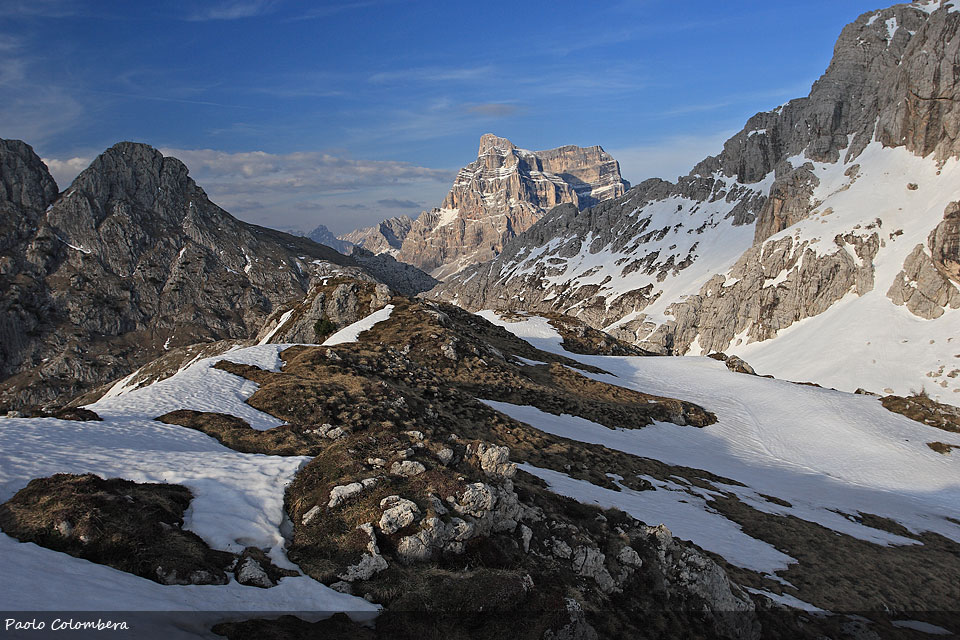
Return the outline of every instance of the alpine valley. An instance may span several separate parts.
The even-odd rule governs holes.
[[[842,30],[828,68],[806,96],[750,118],[744,128],[675,183],[654,177],[630,187],[613,157],[599,146],[528,151],[495,134],[481,136],[477,159],[461,169],[441,205],[416,217],[401,215],[338,237],[321,225],[306,238],[242,222],[212,202],[180,161],[142,143],[121,142],[101,154],[62,192],[35,150],[19,140],[0,140],[0,414],[0,602],[6,619],[128,619],[113,638],[455,638],[586,640],[613,638],[850,639],[952,637],[960,633],[960,249],[960,9],[954,0],[919,0],[866,13]],[[21,637],[47,637],[25,626]]]

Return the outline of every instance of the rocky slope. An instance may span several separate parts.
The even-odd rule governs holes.
[[[571,203],[580,209],[623,194],[629,184],[621,178],[618,163],[598,146],[586,148],[566,146],[546,151],[530,151],[518,148],[507,139],[486,133],[481,137],[477,160],[460,170],[450,191],[439,208],[426,212],[408,224],[409,219],[397,218],[385,221],[377,227],[357,231],[343,237],[374,251],[384,251],[395,255],[398,260],[415,265],[438,279],[443,279],[465,267],[496,256],[505,242],[531,226],[550,208],[560,203]]]
[[[339,240],[344,241],[363,248],[375,254],[387,253],[396,257],[400,250],[403,242],[410,231],[414,221],[409,217],[404,215],[387,219],[374,226],[358,229],[339,237]]]
[[[329,275],[316,292],[261,338],[263,344],[197,359],[141,386],[123,385],[85,410],[98,421],[81,423],[45,418],[6,420],[0,434],[0,541],[9,573],[0,593],[14,608],[55,584],[64,592],[61,606],[84,610],[129,606],[145,596],[169,609],[196,609],[196,585],[205,583],[204,603],[231,601],[201,626],[230,638],[278,637],[625,638],[907,637],[891,621],[913,620],[953,630],[951,579],[957,570],[960,526],[947,516],[957,490],[942,483],[955,472],[955,454],[935,452],[924,443],[932,437],[960,447],[960,436],[892,413],[877,399],[736,373],[714,359],[641,357],[636,350],[564,316],[471,314],[453,306],[393,294],[368,279]],[[372,602],[384,607],[364,628],[344,617],[313,622],[337,610],[355,615]],[[312,335],[311,319],[353,323],[332,336]],[[98,589],[100,563],[120,569],[108,575],[123,591]],[[147,552],[141,563],[128,562],[134,543]],[[784,606],[827,609],[816,616]],[[298,615],[276,619],[275,610]]]
[[[364,273],[357,261],[311,241],[238,221],[210,201],[181,162],[143,144],[121,143],[101,154],[61,195],[43,163],[28,145],[16,140],[0,142],[0,171],[3,238],[0,242],[0,287],[4,292],[0,312],[0,406],[5,410],[66,400],[71,396],[124,375],[170,349],[200,342],[253,337],[276,306],[304,298],[314,275],[334,266]],[[378,263],[379,278],[391,283],[391,266]]]
[[[959,77],[952,63],[960,46],[960,15],[950,3],[920,1],[864,14],[841,32],[829,67],[807,96],[752,117],[716,157],[707,158],[676,183],[648,179],[624,195],[581,213],[569,205],[559,206],[532,228],[506,244],[496,260],[464,270],[437,288],[433,295],[470,308],[559,310],[661,353],[733,352],[783,377],[812,379],[851,390],[865,383],[875,390],[893,387],[903,394],[926,383],[939,395],[960,393],[951,347],[920,348],[917,341],[950,342],[960,319],[956,262],[958,231],[956,221],[960,110],[957,106]],[[859,343],[840,328],[857,324]],[[837,364],[838,344],[845,358]]]

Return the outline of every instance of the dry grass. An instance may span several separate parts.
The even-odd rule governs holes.
[[[934,451],[938,453],[946,455],[951,453],[952,449],[960,449],[960,446],[941,442],[937,441],[927,443],[927,446]]]
[[[954,433],[960,433],[960,408],[935,401],[927,396],[926,391],[922,390],[916,394],[904,397],[898,396],[886,396],[881,399],[883,406],[893,412],[899,413],[911,419],[926,425]]]
[[[159,582],[158,570],[161,566],[165,574],[175,570],[177,576],[185,577],[196,571],[209,572],[212,583],[226,583],[227,579],[224,569],[233,559],[233,554],[211,550],[197,534],[182,529],[184,512],[192,497],[188,488],[177,485],[140,483],[119,479],[104,480],[94,475],[57,474],[51,477],[35,479],[0,507],[0,525],[5,533],[23,542],[30,542]]]
[[[315,455],[321,451],[329,441],[314,433],[310,433],[302,426],[285,425],[262,431],[253,429],[246,421],[230,415],[189,410],[175,410],[154,419],[167,424],[175,424],[200,431],[215,438],[226,446],[243,453],[253,453],[288,456]]]

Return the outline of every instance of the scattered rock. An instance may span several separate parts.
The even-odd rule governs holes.
[[[365,488],[363,484],[359,482],[355,482],[347,485],[340,485],[333,488],[330,493],[330,498],[328,504],[328,508],[335,508],[351,497],[362,492]]]
[[[368,537],[367,551],[357,564],[349,566],[339,577],[342,581],[351,582],[368,580],[378,573],[388,568],[388,563],[381,553],[377,544],[375,532],[372,523],[364,523],[357,528]]]
[[[314,518],[321,513],[321,509],[318,504],[310,509],[302,516],[301,521],[304,526],[309,525]]]
[[[390,471],[391,475],[406,477],[413,477],[425,472],[426,468],[422,463],[416,461],[406,460],[395,462],[391,465]]]
[[[419,514],[419,509],[415,503],[396,495],[392,495],[383,499],[380,504],[380,508],[384,510],[379,522],[380,530],[386,535],[390,535],[411,524],[416,520]]]
[[[517,465],[509,461],[509,457],[510,449],[505,446],[489,445],[484,443],[479,443],[476,447],[476,457],[478,458],[481,469],[489,476],[495,477],[510,478],[515,476],[517,469]]]

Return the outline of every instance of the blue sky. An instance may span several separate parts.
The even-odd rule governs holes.
[[[713,152],[754,113],[804,95],[827,66],[840,29],[863,12],[887,5],[880,0],[687,1],[649,0],[598,3],[554,1],[415,2],[380,0],[234,0],[217,2],[153,1],[0,0],[0,137],[25,139],[49,164],[61,188],[98,153],[121,139],[146,142],[182,159],[213,200],[242,219],[272,227],[309,229],[322,222],[338,234],[392,215],[414,215],[439,204],[457,169],[475,158],[479,135],[492,131],[527,149],[546,149],[566,144],[601,145],[619,159],[625,177],[634,182],[653,175],[673,179]]]

